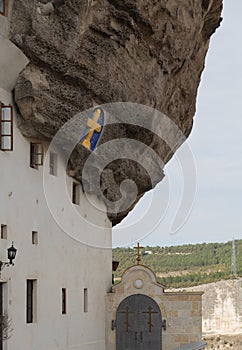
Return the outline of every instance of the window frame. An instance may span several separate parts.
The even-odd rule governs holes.
[[[0,103],[0,147],[1,151],[13,151],[13,106],[11,105],[6,105],[2,103]],[[2,113],[4,108],[9,108],[11,112],[10,115],[10,120],[3,120],[2,118],[3,114]],[[10,148],[3,148],[2,141],[3,143],[4,138],[9,138],[10,136],[10,144],[11,144]],[[10,134],[5,134],[3,130],[2,131],[4,123],[10,123]]]
[[[6,16],[6,0],[2,0],[3,4],[3,11],[0,10],[0,14],[4,16]]]
[[[67,313],[67,292],[66,288],[62,288],[61,293],[61,309],[62,313],[61,311],[62,315],[68,314]]]
[[[30,167],[34,169],[38,169],[39,166],[43,166],[44,158],[44,144],[41,142],[30,142]],[[40,146],[41,148],[41,152],[38,152],[38,147]],[[41,161],[39,163],[38,161],[38,157],[40,156]]]
[[[38,231],[32,231],[32,245],[38,245],[39,241],[38,243]]]
[[[50,151],[49,156],[49,174],[55,176],[57,176],[58,157],[57,153]]]
[[[88,313],[88,288],[84,288],[83,293],[83,304],[84,302],[83,306],[83,309],[84,313]]]
[[[37,279],[27,279],[26,282],[26,323],[29,324],[36,323],[37,321]]]
[[[80,183],[79,183],[75,181],[73,181],[72,186],[72,203],[76,205],[80,205],[81,193],[81,188]]]
[[[0,238],[3,239],[7,239],[8,233],[8,228],[6,224],[1,224],[1,237]]]

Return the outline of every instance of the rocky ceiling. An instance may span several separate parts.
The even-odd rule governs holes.
[[[120,101],[136,103],[154,108],[166,114],[187,138],[191,131],[195,112],[197,91],[204,66],[210,38],[220,24],[221,18],[222,0],[66,0],[42,1],[10,0],[10,38],[24,53],[31,62],[20,75],[15,90],[15,100],[19,110],[19,128],[25,136],[50,141],[63,124],[75,115],[96,105]],[[135,125],[130,114],[131,126],[127,122],[106,126],[101,139],[102,144],[115,138],[132,139],[141,142],[154,151],[162,161],[158,162],[152,161],[148,172],[145,165],[148,158],[146,152],[137,152],[134,159],[125,158],[114,160],[106,166],[100,177],[100,187],[105,196],[110,218],[114,225],[121,221],[144,193],[156,185],[163,177],[163,167],[184,139],[178,141],[175,136],[172,147],[148,129]],[[82,168],[90,153],[84,147],[79,145],[72,154],[68,168],[69,174],[83,182]],[[126,206],[116,204],[121,195],[120,186],[125,179],[133,179],[137,187],[136,197]],[[91,176],[86,190],[95,193],[96,189],[91,184]],[[158,127],[164,130],[163,119],[158,119]],[[146,119],[152,124],[152,115],[147,113]],[[133,191],[127,185],[126,196]]]

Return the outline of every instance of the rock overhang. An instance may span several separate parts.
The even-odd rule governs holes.
[[[38,9],[38,1],[33,1],[29,4],[22,0],[12,2],[10,14],[10,38],[31,61],[19,76],[15,89],[15,100],[19,109],[19,127],[24,135],[50,141],[58,130],[73,116],[95,105],[121,101],[140,104],[155,108],[168,116],[182,132],[185,140],[189,135],[192,127],[195,110],[197,91],[204,66],[210,37],[219,25],[221,20],[222,0],[214,1],[205,0],[181,1],[128,0],[122,1],[115,0],[83,1],[70,0],[53,2],[54,10],[45,17]],[[116,213],[110,210],[109,216],[114,225],[122,220],[146,191],[154,187],[163,177],[163,167],[158,164],[153,168],[157,181],[150,181],[150,175],[143,166],[141,158],[136,161],[119,157],[107,166],[101,176],[101,187],[107,199],[107,206],[109,211],[109,203],[116,202],[120,197],[120,186],[125,179],[133,179],[137,185],[136,199],[128,208],[116,207]],[[101,144],[117,138],[138,140],[154,150],[165,165],[182,142],[177,142],[174,138],[174,145],[172,150],[154,134],[136,125],[120,123],[105,127]],[[82,167],[90,153],[80,145],[72,154],[68,169],[70,175],[82,181]],[[163,127],[161,119],[159,127]]]

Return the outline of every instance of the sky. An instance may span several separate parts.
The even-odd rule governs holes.
[[[242,29],[241,15],[242,11],[242,0],[224,0],[223,19],[221,26],[212,37],[200,86],[197,101],[197,108],[193,128],[186,145],[182,147],[165,167],[166,180],[164,180],[151,191],[144,196],[124,221],[114,229],[113,245],[133,246],[135,242],[140,241],[142,245],[158,246],[166,246],[193,243],[214,242],[225,242],[234,239],[242,239],[242,120],[241,116],[242,106],[242,45],[241,41]],[[173,232],[174,219],[184,189],[185,200],[187,189],[183,188],[183,177],[179,163],[180,155],[187,146],[192,152],[196,169],[196,192],[193,205],[189,213],[179,229]],[[131,239],[123,240],[122,244],[115,238],[121,234],[128,233],[131,227],[135,234]],[[169,202],[164,206],[166,210],[160,210],[163,191],[169,192]],[[145,220],[148,227],[141,220],[144,216],[146,212]],[[188,193],[187,201],[191,200]]]

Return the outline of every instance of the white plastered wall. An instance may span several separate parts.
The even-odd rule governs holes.
[[[0,240],[0,259],[6,262],[6,249],[10,246],[12,241],[18,250],[14,267],[7,267],[2,271],[1,282],[7,282],[7,312],[12,321],[13,335],[4,346],[6,350],[49,350],[62,349],[85,350],[105,350],[105,310],[104,299],[111,286],[112,253],[110,248],[103,249],[88,246],[80,241],[86,242],[90,235],[101,235],[107,248],[111,246],[111,224],[107,217],[104,205],[93,196],[93,200],[103,211],[90,204],[85,195],[81,191],[81,198],[80,207],[75,206],[82,216],[86,217],[87,223],[76,216],[75,221],[69,219],[69,215],[62,206],[58,215],[66,222],[65,230],[59,225],[58,218],[54,218],[47,204],[43,186],[43,166],[36,170],[29,167],[30,153],[30,140],[23,137],[16,125],[16,121],[14,117],[14,148],[12,152],[6,152],[0,151],[0,223],[8,226],[8,238]],[[11,75],[6,82],[5,76],[9,71],[0,70],[0,101],[6,104],[13,104],[11,90],[20,71],[28,61],[10,42],[6,43],[6,39],[0,38],[10,50],[10,56],[16,51],[16,58],[22,62],[13,73],[10,66]],[[26,279],[37,279],[37,323],[26,324]],[[65,168],[60,159],[58,160],[58,176],[47,175],[47,182],[57,183],[60,176],[66,176]],[[67,314],[62,316],[61,309],[61,288],[67,288]],[[80,230],[80,235],[77,240],[71,236],[66,227],[78,226]],[[88,288],[88,312],[84,313],[84,288]],[[32,245],[32,231],[38,231],[38,245]],[[67,186],[70,193],[73,179],[67,177]],[[6,64],[6,60],[1,51],[0,56]]]

